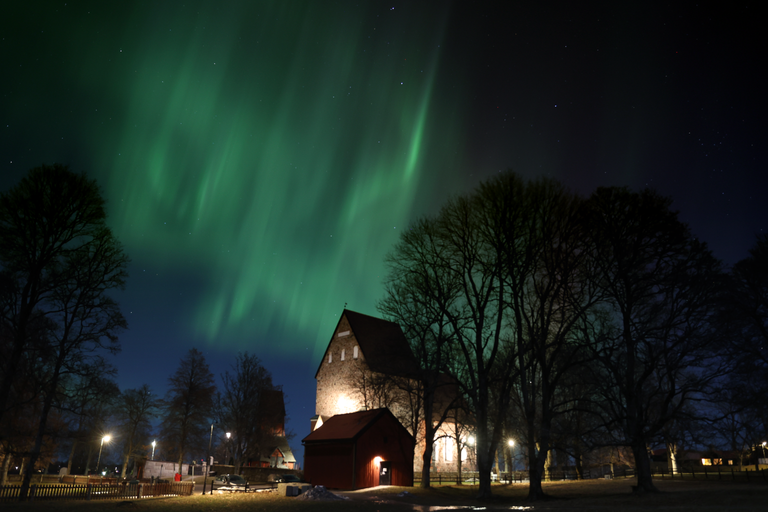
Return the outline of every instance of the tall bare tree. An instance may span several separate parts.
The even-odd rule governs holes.
[[[724,401],[732,406],[737,406],[741,411],[741,416],[752,424],[751,438],[748,442],[752,445],[759,444],[768,437],[768,235],[760,235],[756,240],[747,257],[735,264],[731,270],[723,298],[718,324],[723,332],[727,334],[725,338],[729,357],[733,364],[734,370],[725,384]]]
[[[459,297],[461,282],[457,279],[451,280],[452,274],[441,273],[440,269],[444,262],[441,258],[437,227],[434,221],[424,219],[416,223],[411,229],[404,233],[396,247],[387,257],[388,273],[385,298],[379,303],[378,310],[388,318],[401,326],[419,365],[419,372],[401,381],[399,388],[411,398],[413,415],[412,432],[417,439],[423,434],[422,470],[421,487],[430,487],[430,469],[435,440],[452,407],[462,398],[454,379],[448,378],[448,372],[457,373],[449,368],[455,360],[451,345],[452,331],[450,320],[445,313]]]
[[[599,275],[598,283],[605,297],[593,328],[583,332],[591,338],[590,350],[593,361],[588,368],[601,395],[596,403],[602,420],[605,439],[612,439],[615,445],[632,447],[637,473],[637,489],[641,491],[657,491],[651,479],[648,445],[670,422],[687,414],[689,402],[701,399],[712,383],[722,376],[725,370],[720,341],[714,334],[712,322],[715,311],[717,295],[723,284],[721,266],[704,244],[695,238],[671,208],[671,200],[649,190],[634,193],[622,188],[600,188],[588,201],[588,222],[595,245],[593,254]]]
[[[69,419],[69,437],[71,444],[67,468],[68,473],[72,474],[74,460],[78,449],[89,441],[93,434],[92,429],[98,418],[108,406],[112,405],[120,394],[118,386],[112,379],[116,371],[110,364],[102,360],[92,367],[92,370],[67,380],[64,385],[66,398],[62,405]]]
[[[417,298],[421,303],[437,310],[438,316],[431,314],[424,317],[433,335],[439,332],[441,339],[449,340],[452,370],[475,417],[477,462],[480,476],[479,498],[491,496],[491,470],[495,452],[503,431],[503,416],[509,402],[509,395],[515,374],[513,345],[508,343],[509,307],[509,281],[505,275],[507,261],[504,251],[505,243],[513,243],[514,232],[507,231],[523,222],[525,213],[520,201],[524,196],[524,184],[519,177],[508,172],[501,183],[488,186],[506,186],[504,193],[497,195],[503,203],[490,205],[478,193],[451,199],[435,218],[426,220],[414,226],[415,237],[406,232],[388,260],[403,269],[404,277],[400,284],[407,290],[414,285],[422,287],[413,296],[426,294],[425,299]],[[406,280],[412,270],[415,274],[410,283]],[[509,220],[501,223],[498,218],[505,216]]]
[[[57,165],[34,168],[13,188],[0,196],[0,267],[3,280],[2,329],[10,334],[12,341],[0,380],[0,424],[12,400],[11,391],[23,358],[33,352],[42,367],[42,405],[28,469],[24,477],[20,494],[25,500],[35,462],[43,445],[49,414],[56,401],[60,380],[65,374],[77,374],[89,359],[104,349],[115,352],[119,349],[117,333],[127,326],[117,304],[108,294],[110,290],[124,286],[128,259],[107,225],[103,199],[95,181],[71,172],[65,166]],[[47,323],[45,337],[32,337],[30,328],[37,317],[45,318]],[[35,339],[43,341],[36,347]]]
[[[272,383],[272,374],[263,367],[258,357],[244,353],[239,353],[231,370],[221,375],[223,388],[216,396],[216,416],[224,431],[230,433],[231,437],[223,440],[234,461],[235,472],[238,473],[242,464],[250,459],[258,460],[263,456],[270,455],[266,452],[273,445],[278,426],[282,424],[284,410],[274,398],[274,392],[281,390]]]
[[[185,456],[190,456],[193,450],[203,454],[208,442],[208,431],[213,413],[214,397],[216,389],[213,375],[202,353],[193,347],[181,361],[176,371],[169,379],[169,388],[165,398],[161,435],[167,450],[181,466]]]
[[[552,447],[561,437],[556,431],[556,425],[562,425],[562,417],[574,409],[577,403],[570,378],[586,360],[587,352],[580,348],[578,326],[600,295],[593,282],[589,263],[586,230],[580,214],[583,201],[554,180],[544,179],[520,185],[505,175],[480,187],[481,202],[496,216],[488,215],[489,243],[498,244],[505,261],[503,276],[507,292],[506,305],[509,309],[508,343],[514,355],[513,370],[519,377],[514,383],[513,392],[524,427],[526,452],[529,460],[529,500],[536,500],[545,496],[541,484]],[[523,189],[514,196],[514,188]]]
[[[120,440],[123,444],[123,462],[121,470],[121,477],[125,478],[127,469],[132,459],[145,454],[152,428],[151,422],[157,415],[160,402],[152,393],[149,385],[145,384],[141,388],[124,390],[118,400],[116,411],[116,417],[120,432]]]

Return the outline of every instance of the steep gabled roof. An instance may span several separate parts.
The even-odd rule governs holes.
[[[415,377],[420,369],[400,326],[396,323],[345,309],[339,321],[346,316],[348,322],[368,366],[372,371],[389,375]],[[318,371],[322,367],[323,361],[321,361]]]
[[[283,463],[295,463],[296,461],[295,457],[289,445],[287,438],[284,436],[277,436],[275,439],[275,443],[272,449],[272,454],[275,451],[279,451],[283,459]],[[267,463],[271,462],[271,453],[270,456],[262,456],[260,460]]]
[[[409,436],[411,435],[394,416],[389,409],[385,408],[366,411],[361,411],[353,413],[335,415],[330,418],[320,427],[304,438],[301,442],[344,441],[351,441],[357,438],[365,432],[368,428],[385,415],[389,415],[401,428]]]
[[[418,371],[418,365],[400,326],[396,323],[351,311],[345,309],[345,313],[370,369],[379,373],[409,376],[414,376]]]

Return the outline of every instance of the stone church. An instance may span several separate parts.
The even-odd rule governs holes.
[[[423,424],[419,423],[424,414],[413,413],[413,399],[405,389],[417,385],[414,377],[419,373],[419,366],[400,326],[396,323],[344,309],[316,373],[316,414],[311,420],[311,431],[315,430],[334,415],[388,407],[416,439],[414,471],[421,471],[423,450]],[[471,470],[474,462],[467,440],[471,441],[469,434],[449,421],[444,424],[435,443],[431,467],[433,471],[456,471],[461,450],[462,469]]]

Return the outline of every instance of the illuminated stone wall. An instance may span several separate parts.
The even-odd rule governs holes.
[[[316,413],[325,419],[337,414],[343,414],[357,411],[363,408],[363,403],[355,385],[361,372],[366,369],[362,352],[357,348],[357,359],[354,352],[359,345],[351,329],[346,317],[342,317],[324,356],[317,374]]]
[[[364,409],[364,402],[359,388],[361,376],[369,370],[357,340],[346,317],[342,316],[324,355],[316,376],[316,413],[324,421],[334,415],[355,412]],[[445,472],[456,471],[458,455],[455,442],[447,441],[443,438],[438,440],[431,465],[434,471]],[[417,444],[414,455],[414,471],[421,471],[424,447],[423,430],[417,437]],[[474,453],[465,454],[462,468],[467,471],[475,469]],[[403,420],[408,417],[408,412],[394,406],[393,414],[400,419],[407,428],[410,427]],[[442,437],[455,434],[455,429],[445,424],[437,436]],[[314,428],[319,428],[322,424],[318,422]],[[357,346],[357,358],[355,350]]]

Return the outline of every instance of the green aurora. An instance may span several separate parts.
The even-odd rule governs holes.
[[[129,8],[91,6],[92,13],[66,12],[76,37],[55,50],[67,59],[68,86],[78,91],[78,122],[67,138],[76,140],[107,194],[112,226],[134,260],[133,274],[149,264],[161,275],[196,276],[193,309],[182,312],[185,335],[224,348],[245,350],[269,331],[283,334],[278,347],[287,354],[312,341],[322,350],[344,304],[372,314],[381,292],[383,256],[414,217],[434,206],[423,199],[444,188],[445,174],[432,172],[426,180],[425,168],[455,168],[460,152],[462,112],[445,104],[460,105],[461,82],[454,76],[448,88],[436,92],[444,24],[439,18],[403,28],[401,17],[418,14],[347,5],[330,9],[323,2],[295,3],[278,1],[240,4],[226,1],[217,6],[168,4],[132,13]]]
[[[127,289],[117,295],[130,327],[121,337],[119,386],[130,389],[147,382],[161,394],[170,367],[192,346],[204,351],[215,374],[226,370],[238,350],[257,354],[295,401],[289,408],[302,433],[313,412],[313,374],[343,307],[371,315],[383,293],[384,257],[412,221],[437,211],[446,200],[509,166],[526,178],[553,177],[585,196],[599,186],[653,187],[674,199],[682,219],[728,263],[739,261],[767,225],[764,110],[760,18],[753,7],[611,2],[547,4],[512,2],[297,0],[156,1],[44,0],[8,3],[0,13],[0,185],[4,191],[32,167],[59,162],[95,178],[105,191],[110,223],[132,260]]]

